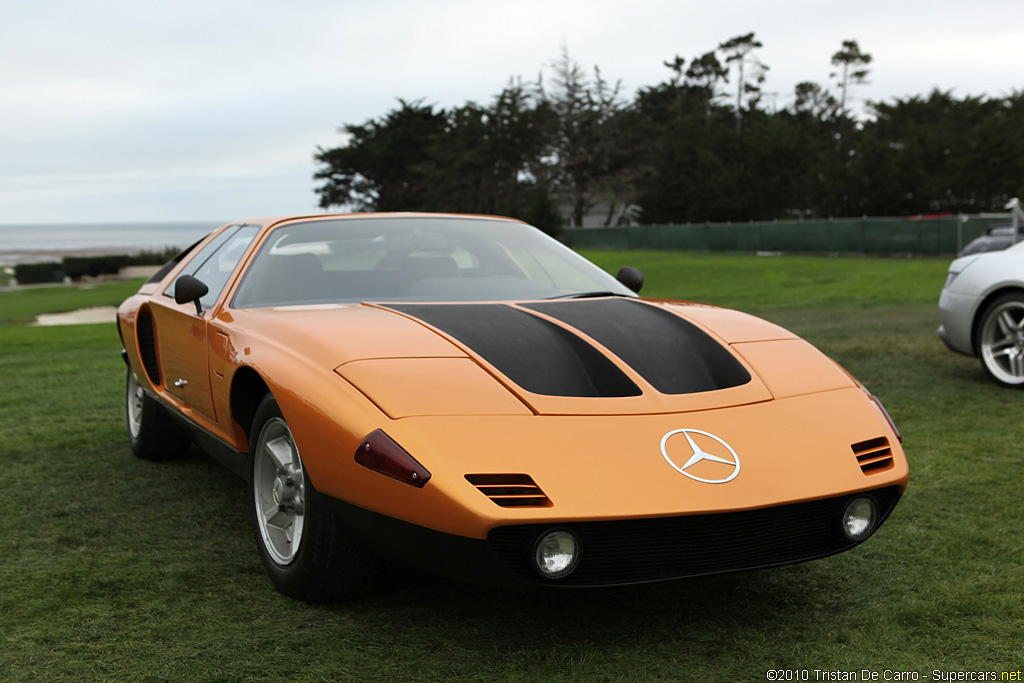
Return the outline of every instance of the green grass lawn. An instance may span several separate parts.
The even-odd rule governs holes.
[[[6,325],[32,322],[40,313],[59,313],[84,308],[113,305],[117,305],[126,298],[137,291],[144,280],[133,280],[124,282],[80,285],[33,286],[0,292],[0,325]]]
[[[137,460],[128,451],[123,422],[124,369],[113,324],[41,329],[4,324],[32,313],[23,292],[0,292],[0,466],[6,475],[0,500],[0,680],[186,680],[759,681],[769,669],[834,670],[913,671],[1017,671],[1024,662],[1024,514],[1024,424],[1019,420],[1024,393],[999,388],[986,379],[977,361],[949,353],[935,336],[937,298],[948,262],[942,260],[779,258],[658,252],[588,252],[610,270],[629,264],[647,274],[645,294],[701,300],[754,312],[799,332],[845,366],[881,398],[902,430],[911,467],[911,487],[885,527],[861,547],[831,558],[780,569],[622,589],[541,593],[490,590],[408,573],[395,574],[386,590],[358,603],[311,607],[276,595],[262,572],[246,515],[242,482],[199,453],[161,466]],[[79,308],[125,292],[100,288],[84,291],[64,288],[35,300],[52,310]]]

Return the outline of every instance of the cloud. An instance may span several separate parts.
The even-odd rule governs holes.
[[[418,99],[444,107],[490,100],[513,75],[532,80],[558,57],[563,44],[587,70],[599,64],[606,79],[622,81],[626,95],[670,76],[662,62],[678,54],[689,60],[733,36],[753,30],[764,43],[762,58],[771,68],[764,88],[784,107],[797,81],[828,82],[829,59],[843,39],[854,38],[875,57],[870,85],[858,88],[856,97],[875,100],[928,92],[932,87],[998,95],[1020,86],[1017,54],[1024,41],[1022,11],[999,0],[970,3],[936,0],[924,14],[917,2],[869,0],[850,7],[810,0],[782,0],[773,4],[735,0],[711,7],[660,0],[639,0],[631,4],[601,0],[522,0],[516,3],[444,0],[427,3],[400,0],[360,3],[315,0],[293,3],[282,0],[222,1],[37,0],[31,3],[7,3],[0,11],[0,185],[5,222],[134,219],[171,220],[216,218],[313,208],[314,147],[340,144],[337,126],[383,115],[399,98]]]

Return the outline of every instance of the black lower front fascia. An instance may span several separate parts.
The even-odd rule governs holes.
[[[411,567],[450,578],[486,585],[508,585],[568,588],[622,586],[782,566],[826,557],[855,547],[861,543],[844,538],[839,531],[840,514],[848,501],[863,494],[875,499],[879,514],[875,530],[885,521],[901,496],[895,486],[868,492],[747,511],[662,518],[647,518],[551,524],[510,525],[492,529],[486,541],[445,533],[376,513],[327,496],[329,506],[356,536],[391,559]],[[561,579],[545,579],[533,567],[532,551],[541,535],[555,527],[572,529],[581,540],[581,561],[575,572]]]
[[[503,568],[495,559],[487,540],[470,538],[431,529],[381,514],[320,493],[332,511],[358,539],[390,560],[414,569],[461,581],[492,586],[506,586],[523,583],[520,579]]]

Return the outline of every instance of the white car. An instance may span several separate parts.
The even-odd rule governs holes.
[[[951,263],[939,302],[942,325],[938,329],[939,336],[951,350],[979,358],[988,374],[1001,385],[1012,387],[1024,387],[1024,241],[1005,250],[975,254],[958,258]]]

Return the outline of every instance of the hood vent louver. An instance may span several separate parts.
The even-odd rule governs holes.
[[[851,447],[864,474],[869,475],[887,471],[895,465],[887,437],[879,437],[854,444]]]
[[[465,478],[498,506],[505,507],[552,507],[552,503],[530,476],[525,474],[466,474]]]

